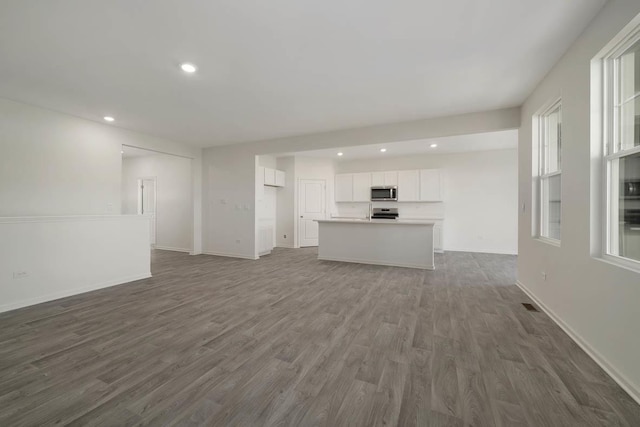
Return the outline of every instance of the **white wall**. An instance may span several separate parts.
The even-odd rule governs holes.
[[[183,157],[161,154],[152,154],[145,156],[124,158],[122,162],[122,213],[132,215],[137,214],[138,196],[138,179],[144,177],[156,177],[156,247],[162,249],[176,250],[190,252],[192,248],[192,238],[193,208],[191,186],[191,160]]]
[[[285,187],[277,190],[277,203],[276,234],[276,246],[281,247],[295,247],[296,238],[295,229],[295,224],[296,220],[295,209],[297,199],[296,192],[295,165],[296,160],[294,156],[277,157],[277,169],[281,170],[285,172]]]
[[[149,225],[147,219],[141,216],[115,216],[0,218],[0,312],[18,308],[75,294],[144,278],[150,276]]]
[[[0,217],[15,216],[88,214],[116,214],[120,212],[120,145],[113,142],[113,133],[106,127],[88,121],[6,100],[0,99]]]
[[[272,242],[275,247],[276,237],[277,197],[277,193],[283,189],[270,186],[264,186],[264,177],[257,178],[256,184],[262,186],[262,198],[256,198],[256,216],[258,224],[257,225],[258,228],[265,227],[271,228]],[[268,156],[258,156],[258,165],[266,168],[277,169],[276,158],[272,156]],[[259,232],[255,237],[259,239]]]
[[[448,154],[419,155],[408,157],[386,157],[382,159],[368,159],[338,162],[336,168],[338,173],[366,172],[392,170],[425,169],[441,169],[445,203],[375,203],[376,207],[397,207],[402,218],[436,218],[444,216],[444,250],[514,254],[517,253],[518,154],[516,149]],[[363,216],[367,214],[368,204],[338,203],[336,211],[338,215],[355,215]]]
[[[121,146],[127,145],[195,159],[191,177],[193,197],[193,222],[192,233],[196,253],[201,249],[201,186],[202,180],[201,157],[202,150],[175,142],[119,128],[113,125],[94,122],[68,115],[0,98],[0,217],[18,216],[117,214],[121,211]]]
[[[523,105],[519,138],[519,202],[526,205],[525,212],[520,214],[518,271],[519,283],[532,294],[583,347],[640,402],[640,341],[636,327],[640,322],[640,274],[605,262],[598,259],[598,190],[591,191],[590,184],[595,188],[600,179],[595,170],[600,161],[597,154],[600,148],[595,140],[591,140],[590,124],[597,116],[591,117],[590,96],[599,92],[590,90],[590,61],[640,10],[640,3],[636,0],[608,1],[600,13],[540,84]],[[562,163],[562,240],[560,248],[532,239],[532,115],[544,105],[562,95],[563,120]],[[545,282],[541,272],[547,273]],[[590,141],[597,145],[590,148]]]
[[[258,161],[254,153],[248,152],[233,146],[226,146],[213,149],[205,149],[203,153],[203,248],[205,253],[218,255],[257,259],[256,244],[255,240],[257,229],[257,221],[255,208],[256,176]]]
[[[512,129],[518,128],[520,124],[519,108],[508,109],[376,126],[265,141],[253,142],[208,148],[203,151],[203,214],[204,246],[206,252],[254,259],[256,255],[255,244],[256,227],[255,202],[255,175],[257,168],[257,155],[298,152],[303,151],[344,146],[365,145],[380,142],[389,142]]]

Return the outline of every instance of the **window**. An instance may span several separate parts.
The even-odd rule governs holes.
[[[561,111],[561,102],[557,101],[537,116],[538,134],[538,157],[537,161],[538,169],[537,195],[538,199],[537,203],[538,211],[536,228],[538,237],[551,240],[558,243],[561,238],[561,137],[562,116]]]
[[[604,141],[606,184],[605,183],[607,205],[606,222],[606,254],[634,261],[640,261],[640,26],[635,33],[604,59]]]

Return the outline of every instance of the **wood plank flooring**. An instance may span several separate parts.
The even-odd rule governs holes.
[[[280,249],[258,261],[154,251],[152,278],[0,314],[0,426],[73,425],[358,426],[640,426],[640,407],[542,312],[529,312],[520,303],[531,302],[515,285],[515,257],[469,253],[449,253],[437,257],[435,271],[317,261],[315,249]]]

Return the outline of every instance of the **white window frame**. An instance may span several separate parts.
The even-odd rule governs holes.
[[[546,164],[548,163],[549,153],[548,140],[549,142],[547,120],[550,114],[559,109],[560,119],[562,116],[562,99],[558,97],[543,107],[539,112],[534,115],[534,128],[535,148],[533,169],[535,172],[535,186],[533,206],[535,206],[535,215],[533,215],[533,237],[543,242],[558,246],[561,244],[561,239],[556,239],[548,236],[548,210],[546,206],[544,187],[546,182],[555,177],[561,177],[562,173],[562,163],[557,170],[550,172],[545,171]],[[561,160],[562,143],[558,151]],[[562,119],[559,121],[562,125]]]
[[[595,98],[597,105],[592,105],[592,111],[599,112],[601,117],[599,138],[602,156],[602,162],[600,167],[601,183],[601,244],[600,257],[604,260],[625,268],[640,272],[640,261],[624,257],[617,254],[618,238],[618,209],[619,177],[615,161],[621,158],[640,153],[640,146],[626,149],[622,149],[622,142],[619,136],[617,115],[614,107],[618,102],[617,95],[619,72],[617,59],[634,44],[640,41],[640,15],[638,15],[593,59],[592,64],[596,63],[595,83],[599,84],[601,92],[599,101]],[[635,95],[640,96],[640,92]]]

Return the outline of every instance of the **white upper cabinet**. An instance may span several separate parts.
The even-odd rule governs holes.
[[[440,169],[425,169],[419,171],[420,181],[420,194],[419,201],[428,201],[432,202],[437,201],[442,201],[441,178]]]
[[[275,170],[270,168],[264,168],[264,185],[271,186],[275,186]]]
[[[439,202],[443,200],[442,191],[441,169],[425,169],[420,170],[385,171],[368,173],[339,174],[335,176],[335,202],[370,202],[370,187],[375,186],[398,186],[398,202]]]
[[[285,172],[279,170],[275,170],[275,186],[280,187],[284,187],[285,185]]]
[[[260,170],[263,170],[263,181],[264,185],[268,186],[283,187],[285,186],[285,172],[269,168],[260,167]]]
[[[335,202],[349,202],[353,201],[353,174],[339,174],[335,176]]]
[[[398,171],[385,171],[383,172],[375,172],[371,173],[371,186],[398,186]]]
[[[384,185],[387,186],[397,186],[398,184],[398,172],[396,171],[386,171],[388,172],[384,172]]]
[[[385,172],[375,172],[371,173],[371,186],[384,186],[385,184]]]
[[[418,170],[406,170],[398,172],[398,202],[410,202],[419,201],[420,193],[420,175]]]
[[[353,176],[353,202],[366,202],[370,201],[371,193],[372,180],[371,173],[354,173]]]

